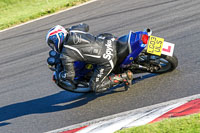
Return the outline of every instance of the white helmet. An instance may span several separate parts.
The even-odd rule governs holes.
[[[46,37],[46,41],[47,43],[50,47],[58,52],[60,52],[61,47],[65,39],[67,34],[68,34],[67,30],[63,27],[59,25],[58,25],[54,27],[49,30]]]

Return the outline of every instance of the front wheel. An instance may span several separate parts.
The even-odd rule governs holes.
[[[69,91],[77,93],[86,93],[91,92],[91,89],[89,88],[90,87],[83,84],[79,84],[76,86],[72,85],[74,86],[68,85],[69,84],[65,81],[62,81],[57,84],[60,88],[61,88],[67,91]]]
[[[71,83],[70,81],[66,81],[62,80],[61,79],[59,75],[59,72],[54,72],[53,79],[56,84],[61,88],[67,91],[69,91],[77,93],[86,93],[91,92],[91,88],[90,88],[88,83],[84,82],[79,82],[76,84]]]

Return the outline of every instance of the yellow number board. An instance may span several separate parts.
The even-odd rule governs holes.
[[[147,53],[153,54],[156,55],[161,56],[162,49],[164,41],[164,38],[154,37],[156,36],[151,36],[150,35],[147,49]]]

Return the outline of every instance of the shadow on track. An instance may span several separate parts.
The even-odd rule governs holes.
[[[124,85],[119,85],[115,87],[114,87],[110,90],[107,92],[98,94],[92,93],[88,93],[84,94],[82,93],[74,93],[66,91],[61,91],[58,93],[44,97],[28,101],[24,102],[17,103],[5,106],[0,108],[0,127],[3,126],[5,126],[12,123],[4,122],[2,122],[8,120],[27,115],[36,114],[47,113],[65,110],[75,108],[81,106],[82,106],[95,99],[102,96],[114,93],[118,93],[124,91],[122,88],[120,91],[114,89],[116,89],[121,87]],[[133,84],[138,81],[155,76],[157,76],[154,74],[149,74],[142,77],[136,78],[133,82]],[[63,105],[58,105],[61,104]]]

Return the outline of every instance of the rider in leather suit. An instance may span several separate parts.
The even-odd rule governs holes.
[[[75,73],[74,66],[74,62],[77,61],[83,61],[88,63],[97,64],[98,67],[96,69],[90,81],[89,85],[92,90],[96,92],[101,92],[105,91],[112,86],[123,82],[127,83],[132,80],[133,76],[132,72],[128,71],[125,73],[120,74],[116,75],[109,75],[115,66],[115,65],[117,61],[117,53],[116,46],[117,40],[113,35],[109,34],[102,34],[96,37],[88,33],[90,27],[86,24],[79,24],[65,30],[62,26],[60,26],[62,30],[60,32],[59,30],[53,31],[56,29],[55,27],[50,30],[47,35],[46,40],[49,46],[54,47],[60,54],[60,58],[64,67],[64,71],[62,72],[61,73],[61,78],[68,81],[72,84],[76,84],[74,82]],[[55,33],[58,33],[57,37],[59,36],[60,43],[61,43],[58,48],[55,48],[59,45],[55,45],[55,38],[50,37]],[[59,32],[64,33],[64,39],[62,43],[63,36],[60,36]]]

